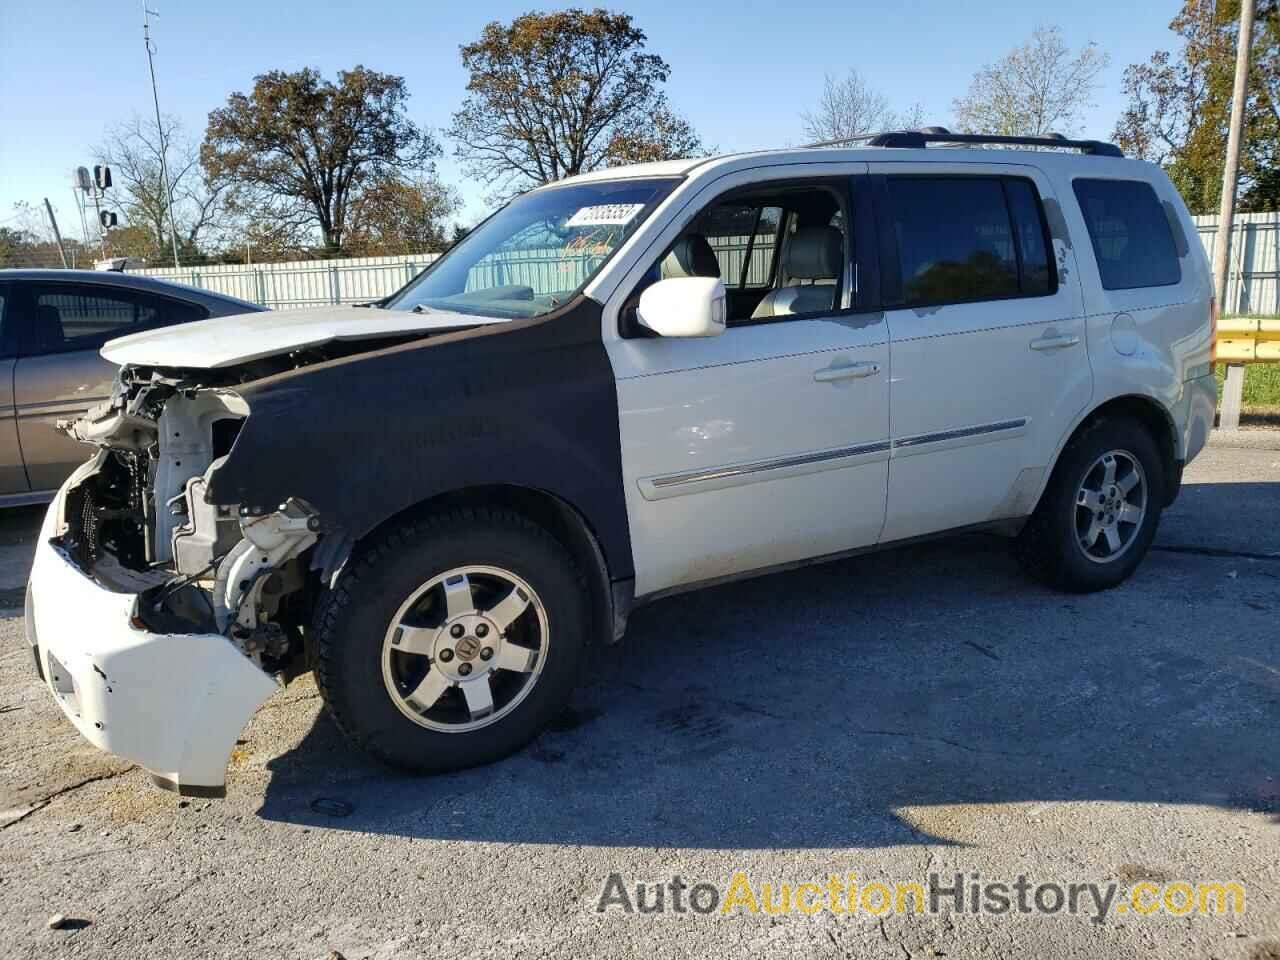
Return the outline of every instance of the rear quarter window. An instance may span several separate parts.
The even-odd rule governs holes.
[[[1182,278],[1175,241],[1162,205],[1151,185],[1143,181],[1075,179],[1073,188],[1089,233],[1103,288],[1109,290],[1138,289],[1178,284]]]

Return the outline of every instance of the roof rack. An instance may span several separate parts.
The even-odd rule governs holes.
[[[823,141],[806,145],[810,148],[832,147],[843,144],[864,142],[873,147],[924,149],[929,143],[968,144],[986,144],[1051,147],[1079,150],[1082,154],[1109,157],[1123,157],[1122,151],[1114,144],[1102,141],[1069,139],[1060,134],[1050,133],[1039,136],[1018,136],[975,134],[956,134],[937,126],[914,131],[891,131]]]

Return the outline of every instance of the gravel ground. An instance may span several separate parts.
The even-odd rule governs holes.
[[[399,957],[528,956],[1079,957],[1206,957],[1275,960],[1280,947],[1280,435],[1216,443],[1188,470],[1183,497],[1164,520],[1156,548],[1128,585],[1090,597],[1061,596],[1028,582],[996,539],[970,537],[845,561],[667,600],[636,611],[627,641],[599,654],[595,675],[556,728],[512,760],[457,775],[415,778],[391,774],[348,749],[324,714],[309,678],[277,693],[252,720],[232,760],[226,801],[185,801],[150,786],[145,774],[84,744],[33,676],[18,609],[0,613],[0,952],[9,957]],[[1059,882],[1241,881],[1249,896],[1243,916],[1046,916],[762,914],[636,916],[595,910],[605,879],[725,884],[740,869],[759,879],[796,883],[854,872],[862,881],[924,882],[930,873]],[[23,510],[0,515],[0,599],[18,597],[38,513]]]

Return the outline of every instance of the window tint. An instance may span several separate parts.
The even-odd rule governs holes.
[[[897,241],[905,304],[919,305],[1010,297],[1019,293],[1017,259],[1012,230],[999,178],[933,178],[889,177],[888,186],[893,231]]]
[[[1044,295],[1054,292],[1056,274],[1050,268],[1044,225],[1037,196],[1031,181],[1018,179],[1004,180],[1005,189],[1011,217],[1017,234],[1021,268],[1021,294],[1029,296]]]
[[[75,284],[56,284],[33,289],[33,314],[27,351],[32,353],[87,349],[139,329],[207,318],[208,310],[193,304],[121,290]]]
[[[720,265],[721,278],[727,289],[762,288],[770,283],[777,234],[782,215],[781,207],[763,207],[753,204],[727,203],[714,206],[702,214],[694,228],[708,239]],[[743,273],[749,252],[750,264]]]
[[[1077,179],[1073,184],[1090,236],[1104,289],[1117,290],[1177,284],[1181,279],[1179,262],[1171,229],[1162,206],[1150,185],[1140,181]]]

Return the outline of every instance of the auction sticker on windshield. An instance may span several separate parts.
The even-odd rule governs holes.
[[[564,224],[569,227],[602,226],[607,225],[623,225],[629,223],[644,208],[644,204],[605,204],[582,207]]]

